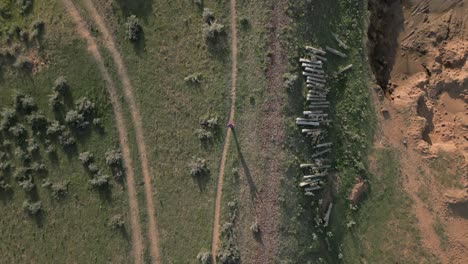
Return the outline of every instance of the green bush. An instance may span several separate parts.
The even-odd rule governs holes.
[[[48,123],[48,119],[44,116],[42,114],[34,113],[30,115],[26,117],[26,119],[29,124],[31,124],[32,129],[36,131],[39,131],[47,129]]]
[[[39,19],[40,20],[35,20],[32,24],[32,26],[31,39],[35,39],[39,37],[43,32],[45,23],[41,20]]]
[[[94,175],[100,174],[99,173],[100,171],[98,167],[95,163],[90,163],[87,168],[90,173]]]
[[[54,111],[58,110],[63,104],[63,103],[60,96],[61,96],[60,93],[56,92],[55,92],[49,96],[49,105],[52,109]]]
[[[16,138],[21,139],[25,138],[27,134],[27,132],[25,128],[22,124],[17,124],[15,125],[10,127],[8,130],[9,133]]]
[[[195,133],[200,141],[204,142],[208,142],[208,141],[212,140],[213,136],[212,132],[208,131],[204,129],[197,129],[195,132]]]
[[[76,109],[77,109],[79,114],[83,115],[85,117],[89,117],[93,115],[95,111],[95,104],[85,97],[81,97],[83,98],[78,99],[76,103]]]
[[[201,82],[202,76],[202,75],[198,73],[194,73],[189,75],[184,78],[184,81],[188,83],[197,84]]]
[[[23,15],[29,12],[32,7],[33,3],[33,1],[31,0],[18,0],[18,3],[20,7],[20,11]]]
[[[139,40],[142,30],[142,25],[141,27],[140,20],[134,15],[132,15],[128,17],[125,25],[126,27],[126,35],[127,39],[131,41],[135,41]]]
[[[29,180],[20,181],[19,183],[20,187],[22,187],[26,192],[30,192],[35,189],[35,185],[32,181],[31,179],[27,179]]]
[[[58,200],[62,199],[68,195],[68,188],[70,183],[69,181],[65,181],[63,182],[59,182],[54,184],[50,184],[49,187],[48,187],[51,192],[51,196],[56,199]]]
[[[33,66],[33,64],[30,59],[29,59],[25,57],[21,56],[17,58],[13,65],[13,67],[18,68],[16,69],[32,70]]]

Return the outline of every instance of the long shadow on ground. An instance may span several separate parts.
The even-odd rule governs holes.
[[[244,157],[242,153],[240,145],[237,136],[236,132],[233,128],[232,132],[239,158],[240,161],[245,175],[249,186],[251,197],[252,200],[256,198],[258,191],[253,180],[250,170]]]

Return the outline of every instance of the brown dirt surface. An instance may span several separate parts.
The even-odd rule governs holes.
[[[214,264],[216,262],[216,255],[219,239],[219,227],[222,197],[222,189],[225,170],[225,166],[232,133],[232,129],[227,129],[220,164],[217,180],[217,188],[216,192],[214,216],[212,237],[211,252]],[[235,113],[236,91],[237,67],[237,49],[236,8],[236,0],[230,0],[230,22],[231,44],[231,74],[230,97],[230,103],[229,122],[234,122]]]
[[[114,61],[120,79],[123,85],[124,96],[131,112],[131,116],[136,135],[137,143],[142,169],[148,219],[148,236],[150,243],[150,253],[154,264],[160,262],[157,227],[153,199],[153,193],[147,153],[144,137],[144,133],[141,118],[135,98],[133,94],[133,89],[123,61],[119,51],[118,50],[112,35],[109,30],[104,20],[97,11],[96,8],[91,0],[85,0],[84,3],[91,16],[96,23],[103,38],[105,47],[108,49]]]
[[[280,205],[279,198],[281,179],[285,175],[281,162],[286,159],[279,153],[283,153],[282,149],[282,145],[285,141],[285,126],[283,119],[283,110],[286,104],[286,100],[283,91],[283,76],[288,70],[288,61],[286,52],[281,43],[280,34],[282,28],[288,25],[289,19],[285,11],[287,8],[287,1],[273,1],[272,5],[269,37],[268,38],[268,48],[271,54],[266,74],[267,78],[266,97],[268,98],[262,106],[262,111],[264,114],[259,122],[259,128],[260,134],[259,138],[262,158],[265,162],[266,169],[264,173],[268,178],[264,185],[259,189],[255,203],[255,209],[258,223],[261,229],[261,239],[262,243],[257,243],[256,253],[245,263],[273,263],[277,260],[279,249],[279,241]]]
[[[109,73],[105,65],[102,57],[98,49],[96,42],[90,33],[85,22],[80,15],[76,7],[71,0],[63,0],[66,10],[72,19],[76,26],[77,33],[84,39],[86,40],[88,50],[95,59],[102,76],[106,84],[107,91],[109,95],[113,109],[116,125],[118,132],[119,140],[122,151],[126,172],[127,190],[129,198],[130,214],[130,221],[132,242],[134,258],[134,263],[143,263],[143,246],[140,223],[139,222],[139,211],[135,185],[134,172],[127,136],[128,132],[125,126],[122,108],[117,94],[115,85],[111,78]]]
[[[371,1],[370,9],[376,8],[380,14],[371,18],[371,26],[369,36],[371,62],[377,83],[382,87],[388,100],[383,100],[380,106],[387,111],[382,118],[382,129],[378,143],[395,148],[400,155],[401,170],[404,177],[404,187],[414,202],[414,212],[418,220],[423,244],[438,256],[442,263],[465,263],[468,252],[468,228],[467,203],[462,201],[467,192],[468,144],[468,67],[466,60],[468,53],[468,15],[468,0],[404,0],[402,1]],[[458,187],[449,190],[437,182],[439,175],[430,167],[430,163],[444,155],[448,155],[452,163],[447,163],[446,171],[457,175]],[[433,227],[435,219],[440,219],[445,229],[449,246],[443,247]],[[431,194],[427,201],[423,201],[416,193],[423,187]],[[388,31],[382,30],[389,27],[393,29]]]

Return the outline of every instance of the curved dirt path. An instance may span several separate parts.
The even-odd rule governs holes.
[[[120,53],[117,48],[115,42],[102,17],[100,16],[91,0],[85,0],[84,3],[90,15],[95,22],[103,37],[105,46],[109,51],[114,61],[120,79],[123,85],[123,89],[124,95],[129,107],[133,124],[135,130],[138,150],[142,168],[146,204],[148,217],[148,236],[150,243],[150,253],[154,264],[160,262],[157,228],[153,200],[153,192],[151,184],[151,178],[149,170],[148,159],[143,130],[142,121],[135,98],[133,94],[133,89]]]
[[[217,183],[217,190],[216,195],[214,216],[211,251],[213,263],[216,263],[216,254],[219,236],[219,225],[221,206],[222,190],[225,167],[226,159],[232,133],[232,129],[227,129],[220,164]],[[236,0],[230,0],[230,22],[231,44],[231,80],[230,103],[229,122],[233,122],[235,114],[236,88],[237,68],[237,43],[236,20]]]
[[[106,87],[112,104],[117,130],[118,130],[119,142],[122,149],[123,159],[126,170],[127,190],[129,198],[131,234],[133,247],[134,263],[139,264],[143,264],[143,247],[141,229],[139,222],[139,209],[137,200],[134,176],[134,172],[127,135],[128,133],[124,123],[123,111],[116,92],[116,88],[105,65],[96,43],[87,28],[86,24],[80,15],[76,7],[71,0],[62,0],[66,9],[76,26],[76,30],[81,37],[86,40],[88,50],[92,55],[96,61],[97,65],[102,76],[106,83]]]

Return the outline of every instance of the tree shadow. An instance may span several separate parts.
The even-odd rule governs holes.
[[[235,129],[232,129],[232,132],[236,146],[236,147],[238,154],[239,159],[241,164],[248,183],[252,201],[256,198],[258,191],[252,177],[250,170],[244,157],[242,153]]]
[[[211,178],[211,172],[208,172],[203,175],[201,175],[197,177],[193,177],[194,181],[196,181],[199,188],[200,192],[203,192],[206,188],[207,185]]]
[[[118,5],[119,5],[121,10],[125,17],[127,17],[131,15],[135,15],[140,18],[141,18],[146,21],[147,21],[149,15],[151,15],[153,11],[153,0],[117,0]]]
[[[134,41],[132,41],[133,48],[138,57],[139,56],[140,56],[145,52],[146,44],[145,32],[143,27],[141,27],[141,29],[139,33],[139,36],[138,40]]]
[[[395,62],[395,56],[399,48],[398,37],[404,26],[404,19],[402,5],[401,1],[386,1],[374,0],[368,2],[368,9],[370,12],[370,21],[368,30],[369,48],[369,58],[372,70],[379,86],[384,90],[386,90],[390,77],[391,72]]]

